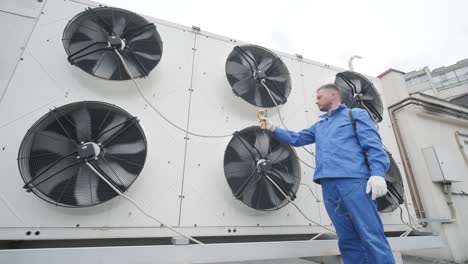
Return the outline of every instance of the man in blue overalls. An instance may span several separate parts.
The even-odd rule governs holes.
[[[266,128],[272,131],[276,139],[296,147],[316,143],[316,166],[313,180],[322,186],[323,199],[325,207],[337,233],[338,243],[342,258],[345,264],[369,263],[373,264],[396,263],[385,235],[375,199],[386,194],[387,188],[384,177],[389,167],[389,158],[383,148],[380,136],[367,111],[357,108],[352,110],[352,114],[356,123],[356,133],[354,130],[349,113],[350,109],[341,103],[339,88],[333,84],[327,84],[320,87],[317,91],[316,103],[321,111],[327,114],[320,115],[321,119],[310,127],[298,132],[291,131],[277,127],[270,121],[266,119]]]

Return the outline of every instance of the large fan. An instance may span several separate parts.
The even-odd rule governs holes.
[[[273,137],[270,131],[262,129],[257,126],[252,126],[235,133],[227,147],[224,158],[224,170],[227,181],[235,197],[250,207],[259,210],[276,210],[286,205],[289,201],[267,177],[268,176],[272,179],[291,200],[294,200],[301,180],[300,175],[300,168],[296,154],[290,146],[280,142]]]
[[[242,98],[249,103],[261,107],[275,107],[275,101],[277,105],[285,104],[291,91],[291,82],[289,73],[287,68],[280,57],[265,48],[253,45],[244,45],[242,46],[236,46],[229,55],[226,62],[226,70],[227,78],[232,87],[234,93]],[[262,80],[270,91],[271,96],[262,84]]]
[[[387,183],[388,193],[384,196],[377,199],[377,205],[379,211],[385,213],[394,211],[398,206],[404,202],[404,188],[401,174],[399,170],[396,162],[388,151],[387,153],[390,159],[390,167],[385,177],[386,183]]]
[[[18,157],[18,164],[21,175],[25,183],[24,188],[28,191],[32,191],[41,198],[56,205],[71,207],[84,207],[99,204],[117,196],[116,192],[86,165],[87,162],[103,175],[109,182],[124,193],[136,179],[143,168],[145,162],[147,145],[145,136],[137,118],[116,106],[99,102],[78,102],[55,108],[38,120],[29,130],[25,136],[20,147]]]
[[[374,119],[378,122],[382,121],[383,107],[381,99],[377,91],[372,82],[362,75],[355,72],[349,71],[337,73],[335,80],[335,84],[339,87],[342,101],[345,104],[350,108],[359,107],[368,110]]]
[[[130,71],[133,77],[143,77],[147,76],[160,60],[162,55],[162,42],[154,24],[149,22],[144,18],[136,14],[123,9],[104,7],[92,9],[88,8],[71,19],[64,31],[62,40],[70,63],[77,66],[86,72],[100,78],[111,80],[127,80],[131,78],[128,74],[118,56],[115,52],[119,52],[122,56]]]

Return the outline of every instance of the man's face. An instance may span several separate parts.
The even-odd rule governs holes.
[[[322,89],[318,91],[316,97],[316,103],[320,111],[327,112],[332,106],[333,100],[334,100],[336,96],[336,92],[328,89]]]

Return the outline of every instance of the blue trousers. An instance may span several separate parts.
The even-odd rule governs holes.
[[[321,179],[320,183],[322,187],[323,198],[325,207],[337,233],[338,239],[338,244],[344,264],[358,264],[362,263],[377,264],[394,264],[395,262],[390,246],[385,236],[382,222],[378,213],[376,201],[371,199],[371,194],[365,194],[367,179],[341,178],[333,178],[331,179]]]

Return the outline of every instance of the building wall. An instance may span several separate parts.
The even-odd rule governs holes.
[[[446,250],[427,252],[423,252],[424,257],[432,254],[436,257],[449,257],[456,261],[464,261],[468,259],[467,247],[468,243],[468,230],[466,226],[468,219],[468,196],[462,194],[468,192],[468,165],[466,161],[466,151],[468,138],[461,136],[456,136],[456,132],[468,135],[468,120],[437,113],[416,105],[411,105],[396,111],[396,121],[401,132],[401,140],[407,151],[407,157],[410,163],[425,211],[427,217],[430,221],[427,231],[439,232],[446,239],[448,246]],[[396,102],[404,99],[404,76],[400,73],[394,72],[382,77],[383,92],[387,99],[392,98]],[[430,168],[434,165],[438,166],[447,180],[453,180],[453,192],[460,194],[452,196],[456,215],[452,215],[442,184],[434,182]],[[413,95],[413,97],[443,105],[447,109],[457,109],[466,112],[466,109],[433,97],[422,95]],[[438,160],[438,164],[431,164],[425,159],[422,149],[434,147]],[[453,223],[439,223],[446,221],[441,219],[452,219]],[[458,142],[462,143],[462,149]]]
[[[410,94],[419,93],[423,93],[443,99],[450,99],[465,93],[468,92],[468,59],[460,61],[453,65],[437,68],[432,71],[427,67],[425,67],[421,70],[413,71],[404,75],[404,81],[405,79],[407,89]]]

